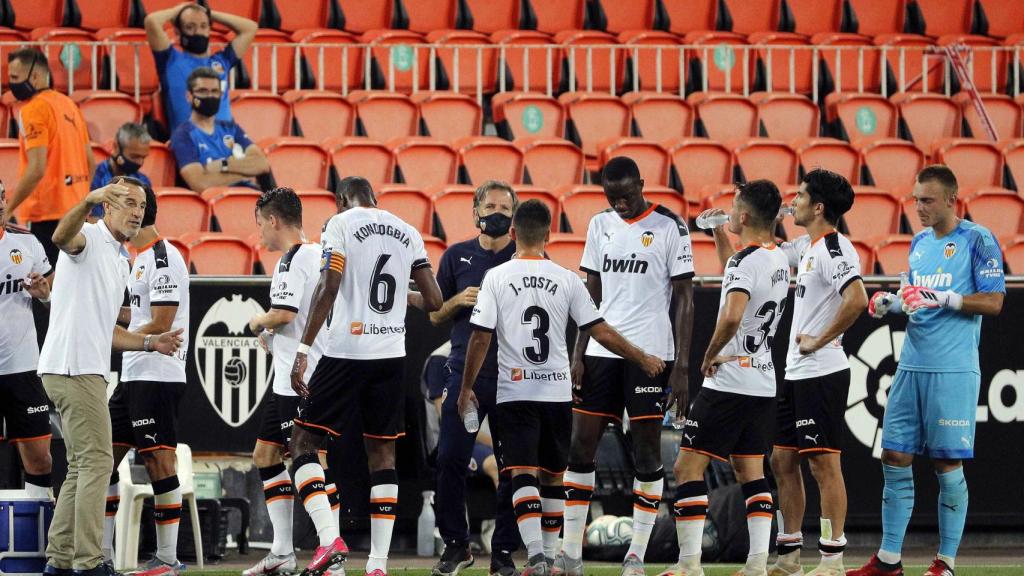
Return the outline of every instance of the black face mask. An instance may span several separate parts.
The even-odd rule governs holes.
[[[221,102],[221,97],[193,97],[192,107],[203,116],[213,117],[218,113]]]
[[[180,34],[180,44],[183,50],[193,54],[200,55],[204,54],[207,52],[209,45],[209,37],[207,36],[195,34]]]
[[[114,157],[114,161],[118,167],[122,174],[136,174],[141,168],[142,165],[130,160],[122,154],[119,154]]]
[[[30,79],[36,63],[35,57],[31,65],[25,80],[17,83],[11,83],[10,86],[11,92],[18,101],[25,101],[30,99],[36,94],[37,90],[31,83]]]
[[[511,217],[504,214],[496,212],[489,215],[480,217],[480,225],[479,226],[483,233],[491,237],[497,238],[508,234],[512,221]]]

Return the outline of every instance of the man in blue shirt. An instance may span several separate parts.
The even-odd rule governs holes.
[[[952,171],[944,165],[932,165],[919,172],[913,192],[919,217],[926,228],[914,237],[909,251],[910,281],[895,295],[882,292],[873,295],[868,311],[878,319],[888,312],[902,311],[910,316],[897,371],[887,401],[882,434],[884,488],[882,499],[883,538],[879,551],[864,567],[846,573],[853,576],[902,576],[901,547],[914,504],[913,457],[927,452],[933,463],[939,484],[939,552],[925,576],[951,576],[966,517],[968,502],[968,492],[961,461],[973,458],[976,411],[980,389],[979,345],[982,317],[1000,314],[1005,294],[1001,249],[988,229],[956,217],[957,181]]]
[[[441,258],[437,279],[445,301],[440,310],[430,313],[430,321],[436,326],[452,320],[451,349],[447,365],[447,380],[442,400],[440,429],[438,442],[436,506],[438,527],[445,544],[445,551],[433,570],[433,576],[454,576],[474,562],[468,546],[469,534],[466,518],[465,483],[470,459],[473,454],[476,434],[466,432],[457,405],[465,363],[466,347],[472,331],[469,321],[484,276],[489,269],[509,261],[515,253],[516,247],[509,234],[512,215],[518,203],[516,195],[508,183],[488,180],[475,191],[473,216],[481,233],[479,237],[450,245]],[[509,476],[502,473],[497,490],[496,525],[491,544],[492,551],[490,573],[510,576],[516,572],[511,555],[519,546],[519,535],[511,503],[512,488]],[[497,347],[495,339],[488,352],[475,386],[481,420],[495,408],[497,384]]]
[[[218,74],[210,68],[202,67],[192,71],[187,82],[192,108],[191,118],[177,128],[172,136],[170,146],[175,156],[180,175],[191,190],[201,193],[209,187],[224,186],[246,186],[258,189],[256,178],[270,173],[270,165],[261,149],[250,140],[239,126],[232,121],[224,121],[216,118],[222,96],[221,85]]]
[[[146,175],[140,172],[143,163],[148,156],[150,149],[151,138],[145,126],[140,124],[129,122],[122,125],[117,132],[113,146],[113,155],[97,165],[91,184],[93,190],[107,186],[115,176],[126,176],[138,179],[148,187],[152,188],[152,184]],[[102,205],[96,205],[90,215],[90,220],[102,218],[104,211]]]
[[[191,72],[198,67],[210,67],[216,72],[220,81],[222,100],[217,119],[227,121],[232,120],[228,95],[228,76],[231,68],[238,64],[253,41],[258,28],[257,23],[239,16],[211,10],[207,7],[189,2],[147,15],[144,22],[148,43],[153,53],[160,81],[168,123],[168,131],[173,134],[177,127],[188,120],[191,112],[190,100],[186,88],[187,80]],[[211,26],[213,22],[221,23],[234,31],[236,35],[224,49],[211,54],[209,47]],[[172,22],[179,39],[180,49],[173,46],[164,28],[168,22]]]

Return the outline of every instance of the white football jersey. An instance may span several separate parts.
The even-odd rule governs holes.
[[[720,301],[719,316],[721,316],[729,293],[737,291],[746,293],[749,297],[740,326],[732,339],[726,343],[718,355],[735,358],[720,365],[715,376],[705,379],[703,387],[729,393],[766,397],[776,396],[776,381],[771,349],[776,328],[784,310],[789,287],[789,263],[785,253],[774,245],[765,246],[751,245],[739,251],[731,257],[725,270]]]
[[[183,329],[181,346],[175,356],[168,356],[155,352],[123,352],[121,380],[130,381],[186,382],[186,359],[189,341],[189,273],[186,263],[177,248],[166,240],[158,239],[155,243],[139,252],[132,267],[129,282],[131,317],[129,331],[134,331],[152,321],[152,308],[162,306],[177,306],[171,329]]]
[[[624,220],[613,210],[609,209],[595,215],[590,222],[580,268],[586,272],[600,275],[602,291],[600,309],[603,317],[625,337],[643,350],[666,361],[674,361],[675,347],[669,311],[672,297],[672,280],[691,278],[694,274],[691,240],[685,222],[665,207],[654,205],[635,219]],[[619,358],[592,338],[585,354],[592,356]]]
[[[0,316],[3,320],[0,324],[0,374],[10,374],[35,371],[38,363],[39,350],[32,308],[32,299],[22,283],[32,271],[47,276],[53,271],[41,244],[32,234],[7,231],[0,222]]]
[[[849,284],[861,277],[859,255],[850,241],[838,232],[832,232],[812,242],[806,234],[783,246],[791,265],[797,268],[797,282],[787,358],[786,380],[798,380],[822,376],[847,369],[850,365],[847,356],[842,348],[842,335],[811,355],[801,355],[795,340],[798,334],[817,336],[824,332],[835,318],[842,301],[842,293]]]
[[[422,238],[417,230],[389,212],[375,208],[356,207],[332,217],[322,237],[324,254],[342,258],[344,263],[341,286],[329,321],[330,331],[325,354],[333,358],[366,359],[405,357],[405,321],[409,280],[412,270],[430,266]]]
[[[567,402],[572,401],[569,357],[567,351],[565,336],[568,319],[572,318],[582,330],[603,321],[581,278],[574,273],[546,259],[538,258],[513,258],[512,260],[489,270],[484,278],[470,321],[474,328],[497,333],[499,370],[496,402],[520,401]]]
[[[291,387],[291,371],[300,341],[306,327],[312,297],[320,277],[321,250],[317,244],[306,243],[295,245],[285,252],[275,266],[270,290],[271,308],[290,311],[296,314],[292,321],[276,329],[272,341],[272,350],[274,366],[273,392],[280,395],[291,396],[297,395]],[[307,357],[307,367],[303,380],[308,382],[320,357],[323,353],[328,331],[325,325],[313,342]]]

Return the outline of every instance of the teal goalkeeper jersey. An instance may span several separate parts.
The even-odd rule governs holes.
[[[1001,251],[991,232],[983,226],[964,220],[946,237],[937,239],[931,227],[915,235],[911,245],[909,260],[911,283],[938,291],[953,291],[965,296],[976,293],[1005,292],[1004,276]],[[980,372],[978,352],[982,317],[942,308],[922,310],[910,316],[899,364],[901,370],[925,372]]]

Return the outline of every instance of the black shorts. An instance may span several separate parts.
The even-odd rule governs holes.
[[[109,401],[109,408],[111,419],[113,444],[137,448],[141,453],[160,449],[175,450],[177,446],[176,431],[176,418],[178,404],[185,391],[185,384],[177,382],[141,381],[127,382],[123,381],[118,383]]]
[[[721,460],[726,460],[730,457],[761,457],[767,453],[771,443],[776,401],[775,397],[760,397],[719,391],[702,387],[693,403],[687,416],[681,440],[681,450],[696,452]]]
[[[847,369],[819,377],[797,380],[784,379],[778,400],[777,427],[775,447],[780,449],[797,450],[802,454],[820,452],[840,452],[851,373]]]
[[[578,395],[582,399],[573,405],[573,412],[608,417],[619,421],[625,409],[631,420],[662,419],[665,411],[663,405],[665,387],[672,369],[673,362],[666,362],[665,370],[655,378],[648,377],[638,366],[624,359],[593,356],[584,356],[584,372],[582,389]]]
[[[319,361],[308,384],[309,396],[300,402],[295,420],[296,425],[318,434],[328,433],[336,437],[346,422],[356,419],[362,422],[364,436],[370,438],[392,440],[404,435],[404,391],[403,387],[404,357],[396,358],[361,360],[337,358],[323,356]]]
[[[499,458],[498,465],[501,471],[521,468],[540,469],[553,474],[560,474],[567,469],[571,435],[572,410],[570,402],[548,402],[515,401],[498,403],[493,413],[493,431],[497,442]]]
[[[287,452],[291,439],[294,420],[301,400],[300,396],[287,396],[271,392],[267,397],[263,409],[261,423],[257,437],[257,442],[274,445],[282,448]]]
[[[51,435],[49,414],[50,404],[40,379],[34,371],[0,375],[0,415],[3,419],[3,434],[0,438],[15,442],[49,439]]]

